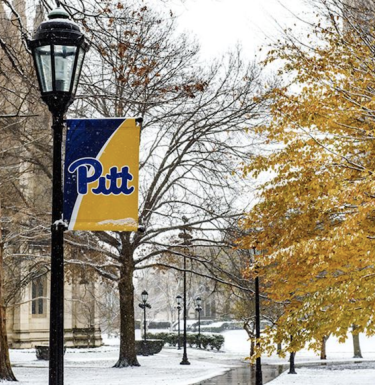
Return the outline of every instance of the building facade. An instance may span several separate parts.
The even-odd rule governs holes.
[[[10,348],[31,348],[40,345],[49,345],[49,321],[50,301],[49,292],[50,284],[49,273],[48,273],[35,278],[22,292],[15,303],[8,307],[7,312],[7,321],[8,341]],[[65,346],[78,348],[85,347],[97,347],[102,345],[101,333],[99,323],[99,313],[97,303],[95,298],[98,294],[99,285],[96,283],[89,283],[81,279],[71,283],[66,282],[64,287],[65,301],[64,315],[65,337]]]

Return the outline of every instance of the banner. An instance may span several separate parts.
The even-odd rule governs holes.
[[[138,188],[140,128],[137,124],[136,119],[114,118],[112,119],[75,119],[67,120],[68,129],[67,133],[64,178],[64,220],[68,222],[68,230],[115,231],[138,231]]]

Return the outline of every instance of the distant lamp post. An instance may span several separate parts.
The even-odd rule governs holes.
[[[192,236],[186,232],[191,229],[187,225],[188,219],[183,215],[182,219],[184,223],[183,232],[179,234],[179,237],[183,239],[184,251],[184,265],[183,284],[184,288],[183,292],[184,320],[184,325],[183,346],[184,350],[183,354],[183,358],[180,364],[183,365],[190,365],[190,362],[188,361],[187,352],[187,299],[186,276],[186,260],[187,246],[191,245]]]
[[[180,331],[180,316],[182,300],[182,296],[181,295],[177,295],[176,298],[177,303],[178,317],[178,350],[182,349],[181,348]]]
[[[147,304],[148,294],[146,290],[145,290],[141,293],[142,303],[139,304],[139,307],[143,309],[144,313],[144,321],[143,346],[142,353],[145,357],[146,356],[148,355],[147,342],[147,338],[146,315],[146,308],[152,309],[151,308],[151,306],[148,302]]]
[[[195,301],[195,309],[198,313],[198,344],[199,350],[201,347],[201,341],[200,324],[200,315],[202,310],[202,306],[201,305],[202,301],[201,297],[197,297]]]
[[[53,117],[53,170],[51,248],[50,338],[49,347],[50,358],[49,363],[49,385],[62,385],[64,381],[64,365],[63,361],[64,339],[64,271],[63,234],[65,227],[63,220],[62,156],[62,146],[63,118],[70,105],[74,100],[85,55],[89,47],[77,24],[70,20],[68,13],[60,7],[60,2],[56,0],[57,8],[48,14],[48,20],[41,23],[37,29],[33,39],[28,41],[28,47],[32,52],[42,99],[47,105]]]
[[[259,287],[259,283],[258,270],[256,265],[255,272],[256,270],[255,285],[255,305],[256,327],[256,331],[257,347],[259,347],[260,333],[260,302]],[[261,357],[257,357],[256,360],[256,372],[255,370],[256,378],[255,385],[263,385],[262,374]],[[254,257],[253,263],[256,263],[255,258],[256,255],[260,255],[262,251],[258,251],[255,246],[252,248],[253,254],[253,259]]]

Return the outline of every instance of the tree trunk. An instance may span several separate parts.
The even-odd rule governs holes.
[[[327,359],[326,350],[326,343],[329,337],[325,336],[322,339],[322,341],[320,357],[321,360],[325,360]]]
[[[123,368],[121,367],[140,366],[137,359],[135,345],[135,326],[134,305],[133,266],[133,262],[131,256],[123,257],[123,263],[120,272],[120,280],[118,284],[120,300],[120,347],[119,358],[114,367]]]
[[[253,340],[251,340],[250,349],[250,357],[253,357],[255,353],[255,344]]]
[[[280,355],[282,350],[282,343],[277,343],[277,355]]]
[[[243,327],[244,329],[247,333],[250,340],[250,357],[253,357],[255,353],[255,343],[253,339],[255,335],[254,332],[253,327],[250,325],[249,321],[245,321]],[[252,363],[251,365],[253,365]]]
[[[357,328],[356,325],[353,325],[352,328],[353,345],[354,351],[354,357],[352,358],[363,358],[361,352],[359,336],[359,334],[354,332]]]
[[[291,351],[289,360],[290,366],[288,374],[297,374],[295,370],[295,357],[296,353]]]
[[[6,311],[4,303],[3,282],[3,244],[1,228],[1,223],[0,225],[0,318],[1,322],[0,329],[0,380],[17,381],[13,373],[10,362],[9,355],[9,350],[7,337],[6,322]],[[1,217],[1,204],[0,206],[0,219]]]

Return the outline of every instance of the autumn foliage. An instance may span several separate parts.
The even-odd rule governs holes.
[[[285,85],[272,92],[271,121],[259,128],[259,134],[264,136],[273,153],[256,155],[244,168],[245,174],[255,177],[268,175],[268,179],[259,190],[259,200],[242,224],[250,234],[242,239],[242,247],[256,246],[268,252],[257,261],[260,276],[269,299],[283,304],[285,310],[274,327],[264,334],[262,348],[272,351],[274,342],[284,342],[285,350],[296,351],[307,342],[318,349],[323,338],[332,334],[344,339],[350,326],[358,324],[358,332],[375,333],[375,178],[374,174],[375,164],[374,118],[375,114],[375,31],[372,24],[365,21],[375,19],[373,9],[352,8],[339,1],[322,1],[316,22],[302,39],[298,39],[289,31],[285,31],[284,39],[276,43],[269,52],[265,65],[281,60],[282,64],[279,74]],[[290,335],[294,340],[290,346]]]

